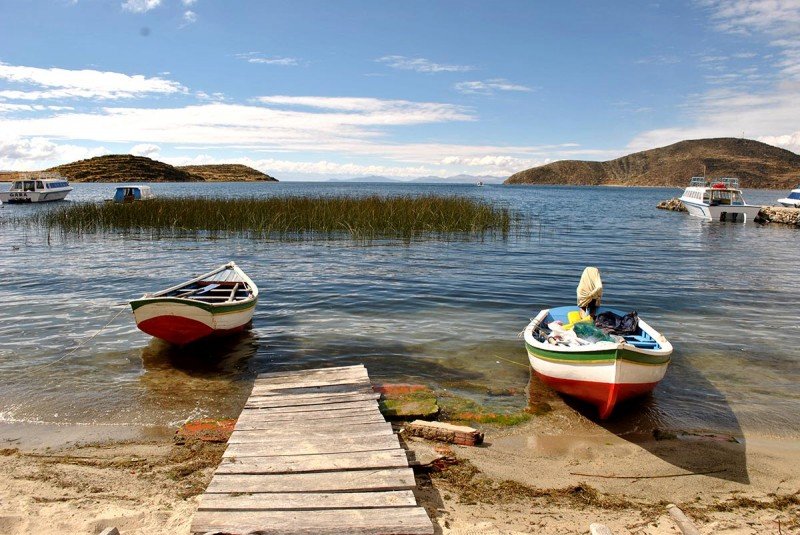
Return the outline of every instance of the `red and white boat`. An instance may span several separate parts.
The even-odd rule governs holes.
[[[600,419],[605,419],[609,416],[618,402],[651,392],[665,375],[673,348],[664,336],[639,318],[636,332],[620,337],[615,341],[599,341],[592,343],[554,344],[546,326],[556,321],[568,326],[570,313],[580,315],[578,307],[565,306],[541,311],[524,330],[524,338],[529,359],[535,373],[543,382],[559,392],[592,403],[598,407]],[[606,307],[599,307],[596,313],[611,312],[619,316],[625,316],[624,312]]]
[[[258,297],[258,287],[233,261],[210,272],[180,284],[152,294],[146,294],[141,298],[130,302],[138,328],[146,333],[176,345],[185,345],[212,335],[222,335],[243,330],[251,322]]]

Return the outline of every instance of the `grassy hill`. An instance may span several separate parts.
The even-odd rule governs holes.
[[[668,146],[635,153],[609,161],[601,162],[573,160],[560,161],[516,173],[507,179],[504,184],[622,185],[629,186],[662,186],[685,187],[692,176],[702,176],[705,168],[706,176],[713,178],[731,176],[740,178],[742,187],[757,188],[790,189],[800,183],[800,155],[793,152],[753,140],[733,138],[714,138],[682,141]]]
[[[145,157],[129,155],[105,155],[58,166],[45,170],[58,173],[74,182],[181,182],[204,181],[278,181],[272,177],[245,165],[202,165],[177,167]],[[7,181],[13,180],[26,173],[8,172],[0,172],[0,180]]]
[[[240,164],[220,164],[218,165],[200,165],[180,166],[176,168],[202,177],[207,181],[272,181],[277,182],[277,179],[253,168]]]

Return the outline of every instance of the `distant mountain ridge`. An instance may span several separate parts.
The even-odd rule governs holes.
[[[131,182],[190,182],[223,181],[261,181],[278,182],[275,178],[250,167],[238,164],[212,165],[199,165],[178,167],[146,157],[125,154],[123,155],[106,155],[78,161],[50,168],[44,171],[58,173],[73,182],[106,182],[110,183]],[[21,174],[9,172],[0,177],[6,180],[13,180]]]
[[[639,152],[604,162],[574,160],[564,160],[514,173],[503,184],[621,185],[626,186],[660,186],[685,187],[692,176],[703,176],[704,171],[709,178],[728,176],[740,178],[741,186],[747,188],[790,189],[800,183],[800,155],[784,149],[753,140],[734,138],[713,138],[683,141],[664,147]]]

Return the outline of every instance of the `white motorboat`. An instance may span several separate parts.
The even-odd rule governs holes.
[[[786,198],[778,199],[778,203],[786,207],[791,207],[800,208],[800,186],[792,190]]]
[[[66,178],[54,173],[38,173],[38,174],[12,181],[11,189],[0,193],[0,202],[7,203],[34,203],[56,201],[63,200],[72,189]]]
[[[755,219],[762,207],[748,204],[743,199],[738,178],[730,178],[708,179],[704,177],[693,177],[680,199],[686,207],[690,215],[714,221],[743,221]]]

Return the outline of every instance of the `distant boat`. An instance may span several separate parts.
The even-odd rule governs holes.
[[[5,203],[33,203],[57,201],[63,200],[72,189],[66,178],[54,173],[40,173],[13,181],[9,191],[0,192],[0,202]]]
[[[778,202],[782,205],[786,207],[800,207],[800,185],[798,187],[792,190],[786,198],[778,199]]]
[[[150,186],[136,185],[125,185],[117,187],[112,201],[119,203],[124,203],[147,200],[151,199],[155,197]]]
[[[258,287],[233,261],[212,271],[183,283],[152,294],[146,294],[141,298],[130,302],[138,328],[146,333],[176,345],[185,345],[209,336],[226,334],[243,330],[252,319],[258,296]]]
[[[481,187],[485,185],[484,184],[482,181],[478,181],[475,185]]]
[[[673,348],[667,339],[639,318],[637,330],[632,334],[623,336],[621,341],[600,341],[592,343],[568,345],[559,345],[553,342],[547,326],[557,320],[568,326],[570,316],[581,315],[577,306],[565,306],[541,311],[524,330],[525,344],[531,365],[535,373],[543,382],[559,392],[592,403],[598,407],[600,419],[605,419],[609,416],[618,402],[650,392],[665,375]],[[625,315],[622,311],[600,306],[596,313],[611,312],[619,316]]]
[[[762,207],[754,205],[747,205],[742,196],[738,178],[730,178],[708,179],[704,177],[693,177],[680,199],[686,207],[689,214],[693,216],[716,221],[743,221],[755,219]]]

